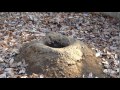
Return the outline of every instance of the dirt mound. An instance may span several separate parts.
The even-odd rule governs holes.
[[[104,75],[102,71],[102,67],[99,65],[100,59],[95,57],[95,56],[92,50],[86,46],[83,42],[77,40],[70,37],[65,36],[58,33],[56,33],[52,32],[52,33],[47,34],[45,38],[43,40],[39,41],[33,41],[24,45],[23,46],[20,50],[20,52],[15,59],[17,61],[24,59],[28,65],[27,70],[28,74],[35,73],[45,74],[44,75],[45,77],[62,78],[64,77],[69,78],[82,77],[83,74],[87,74],[91,72],[95,75],[99,77],[104,77]]]

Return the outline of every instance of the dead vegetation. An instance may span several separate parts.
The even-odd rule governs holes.
[[[14,78],[21,77],[19,78],[38,77],[42,78],[45,76],[42,74],[38,74],[28,75],[26,72],[26,67],[29,65],[23,60],[19,61],[21,62],[15,62],[14,58],[19,52],[19,50],[23,44],[31,41],[35,39],[35,40],[39,40],[46,36],[47,33],[52,32],[50,31],[57,32],[63,34],[67,36],[70,36],[78,40],[85,42],[91,49],[95,51],[95,55],[96,57],[100,58],[103,66],[103,73],[104,71],[106,77],[108,78],[112,77],[113,78],[117,78],[119,77],[119,73],[120,47],[119,48],[120,38],[119,21],[114,18],[103,16],[101,14],[85,13],[73,13],[75,12],[68,13],[64,13],[64,12],[60,13],[56,13],[50,12],[46,13],[26,12],[1,12],[0,15],[0,77],[3,78],[10,78],[10,77]],[[91,71],[91,73],[84,73],[82,77],[86,78],[90,77],[94,77]],[[52,45],[54,44],[50,44],[48,45]],[[94,76],[96,77],[98,77],[99,76]],[[62,47],[64,46],[59,46]]]

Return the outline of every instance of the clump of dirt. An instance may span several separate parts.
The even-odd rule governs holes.
[[[48,34],[47,34],[45,38],[42,39],[44,40],[31,41],[30,43],[26,43],[20,50],[20,52],[15,59],[17,61],[24,59],[28,65],[27,69],[27,73],[29,74],[36,73],[42,74],[46,77],[59,78],[71,78],[82,77],[83,74],[87,74],[91,72],[95,75],[99,77],[104,77],[104,75],[102,71],[102,66],[99,65],[100,61],[101,61],[100,59],[95,57],[94,52],[89,48],[84,43],[80,41],[64,35],[62,35],[58,33],[53,32]]]

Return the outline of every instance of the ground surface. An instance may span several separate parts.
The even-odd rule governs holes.
[[[43,75],[34,74],[30,75],[27,75],[25,68],[28,64],[23,61],[25,60],[21,60],[21,62],[16,62],[14,61],[14,57],[18,52],[19,49],[23,43],[28,42],[34,39],[40,39],[45,36],[47,32],[48,33],[51,31],[58,32],[66,35],[67,36],[71,36],[88,44],[96,53],[96,57],[101,58],[102,58],[102,64],[104,68],[103,71],[109,79],[110,77],[115,78],[119,78],[119,74],[120,46],[120,35],[119,22],[117,19],[101,15],[90,13],[51,13],[53,12],[46,13],[26,12],[22,13],[16,12],[18,13],[12,12],[11,13],[5,12],[1,12],[0,15],[0,78],[11,78],[9,77],[16,78],[29,78],[27,77],[33,78],[35,77],[42,78],[45,76]],[[87,78],[93,77],[91,71],[91,73],[87,75],[83,75],[83,78]]]

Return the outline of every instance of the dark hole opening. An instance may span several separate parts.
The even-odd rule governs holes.
[[[60,41],[52,41],[48,43],[48,42],[45,43],[46,45],[54,48],[62,48],[68,46],[68,44],[61,43]]]

